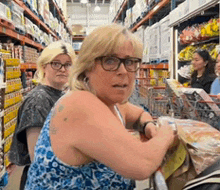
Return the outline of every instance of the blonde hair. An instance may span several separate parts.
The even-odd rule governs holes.
[[[46,47],[42,52],[40,56],[37,61],[37,76],[36,78],[37,82],[41,83],[42,85],[44,82],[44,65],[48,64],[49,63],[57,56],[61,54],[66,54],[70,56],[73,65],[75,61],[75,54],[74,50],[71,45],[62,41],[55,41],[57,42],[53,42]]]
[[[97,57],[115,54],[116,49],[126,41],[130,41],[133,47],[134,51],[134,56],[138,58],[142,58],[143,46],[139,39],[133,34],[124,27],[120,25],[116,24],[111,24],[109,25],[101,26],[92,31],[84,40],[82,45],[74,67],[71,73],[69,78],[70,90],[86,90],[96,93],[91,89],[85,83],[86,75],[84,74],[88,71],[91,71],[94,65],[94,61]]]

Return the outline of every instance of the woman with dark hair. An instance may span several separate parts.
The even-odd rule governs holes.
[[[210,93],[211,84],[215,79],[216,78],[214,66],[215,64],[207,50],[196,50],[193,57],[192,63],[194,68],[194,72],[192,73],[191,80],[191,87],[194,88],[200,88],[204,89],[207,93]]]

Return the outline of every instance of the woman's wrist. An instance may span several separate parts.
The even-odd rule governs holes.
[[[151,123],[155,125],[156,127],[156,122],[151,120],[152,121],[148,121],[143,123],[141,132],[144,134],[145,134],[146,129],[149,123],[150,124]]]

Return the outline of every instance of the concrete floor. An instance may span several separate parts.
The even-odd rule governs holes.
[[[6,190],[19,190],[20,181],[21,175],[23,171],[23,167],[19,166],[13,166],[9,175],[9,180],[8,185],[3,189]],[[148,180],[143,180],[145,181],[136,181],[136,186],[137,186],[135,190],[143,190],[147,188],[149,183],[148,184]]]

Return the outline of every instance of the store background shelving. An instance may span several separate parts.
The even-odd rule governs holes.
[[[199,48],[200,49],[207,49],[214,60],[217,58],[217,50],[218,52],[217,46],[219,43],[219,29],[220,25],[219,20],[214,24],[212,25],[208,23],[214,19],[219,19],[219,1],[215,0],[210,1],[210,0],[200,1],[196,4],[192,5],[191,1],[185,1],[182,6],[188,11],[184,14],[178,19],[173,19],[169,26],[173,28],[173,33],[172,33],[174,45],[173,44],[173,49],[175,53],[172,60],[173,70],[176,72],[173,72],[172,77],[178,80],[182,83],[189,81],[189,78],[186,78],[186,72],[191,72],[190,68],[190,64],[194,50]],[[174,10],[171,14],[172,18],[175,18],[176,12],[179,10]],[[188,35],[183,32],[187,30],[190,31]],[[187,43],[183,43],[186,38],[189,42]],[[188,65],[189,71],[185,70]],[[196,32],[190,32],[194,30]],[[189,48],[189,51],[186,49]],[[184,56],[184,52],[186,56]]]
[[[170,56],[170,52],[167,51],[167,55],[161,55],[161,44],[159,36],[165,32],[166,32],[166,36],[163,37],[168,41],[170,37],[168,34],[168,24],[165,25],[166,30],[160,32],[160,28],[159,21],[168,15],[174,5],[183,1],[165,0],[159,1],[158,0],[152,1],[148,1],[148,4],[144,4],[143,1],[138,1],[134,4],[130,4],[130,2],[125,0],[122,3],[119,10],[118,9],[117,14],[112,21],[121,23],[126,26],[133,32],[140,37],[144,44],[144,48],[143,63],[144,63],[139,71],[137,78],[141,78],[145,77],[149,79],[155,80],[155,76],[159,80],[164,77],[168,77],[168,64]],[[170,44],[165,48],[169,50]],[[145,31],[152,31],[150,34]],[[166,22],[169,23],[169,17]],[[139,83],[143,83],[142,79]],[[160,76],[161,72],[164,75]],[[152,72],[156,72],[152,75]],[[167,72],[164,72],[165,69]]]
[[[144,1],[138,0],[133,4],[126,0],[122,1],[118,0],[119,1],[114,0],[111,4],[113,11],[110,12],[113,22],[117,22],[124,25],[137,35],[138,35],[143,42],[144,45],[143,64],[137,76],[138,79],[145,77],[149,79],[150,75],[149,75],[152,70],[158,71],[158,68],[169,71],[170,73],[169,77],[178,79],[178,72],[181,67],[187,64],[189,65],[191,60],[178,60],[178,55],[181,50],[191,45],[195,47],[201,46],[205,47],[211,43],[219,43],[219,35],[214,37],[206,38],[197,41],[193,41],[187,44],[181,44],[180,41],[181,32],[187,27],[197,24],[207,22],[212,18],[218,18],[219,12],[219,0],[192,0],[194,1],[186,0],[151,0],[147,1],[147,5]],[[166,67],[159,66],[164,62],[168,63]],[[114,10],[117,1],[120,5],[118,8]],[[216,52],[213,56],[213,59],[216,55]],[[214,54],[212,50],[211,54]],[[162,76],[158,76],[159,79]]]
[[[28,8],[26,4],[20,0],[14,0],[14,2],[16,2],[19,6],[23,8],[26,14],[30,16],[37,24],[39,27],[39,25],[43,27],[47,32],[53,35],[53,38],[54,36],[57,40],[58,38],[54,32],[41,20],[40,19],[30,8]]]
[[[81,47],[83,41],[85,37],[85,35],[73,35],[72,41],[73,47],[75,51],[76,54],[78,54]]]

